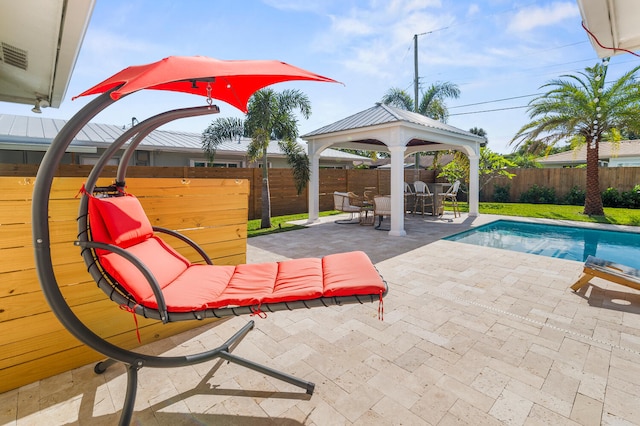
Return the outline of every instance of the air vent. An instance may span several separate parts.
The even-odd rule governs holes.
[[[27,51],[18,48],[10,45],[6,43],[2,42],[0,45],[1,49],[1,54],[0,59],[7,64],[11,65],[24,70],[27,70],[28,63],[27,56]]]

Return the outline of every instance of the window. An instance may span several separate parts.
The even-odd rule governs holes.
[[[197,167],[232,168],[239,168],[241,163],[239,162],[235,162],[229,161],[231,162],[217,161],[211,162],[204,160],[190,160],[190,167]]]
[[[80,164],[83,165],[95,165],[98,161],[101,158],[99,157],[82,156],[80,159]],[[119,159],[117,158],[111,158],[110,160],[109,158],[107,165],[117,166],[119,163]]]

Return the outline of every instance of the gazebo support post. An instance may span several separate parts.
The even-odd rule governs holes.
[[[391,156],[391,227],[388,234],[391,236],[406,236],[406,232],[404,228],[404,162],[406,146],[402,145],[388,146]]]
[[[470,167],[470,171],[469,194],[468,192],[469,200],[469,217],[477,217],[479,213],[479,153],[475,152],[474,154],[468,154]]]
[[[308,212],[309,214],[307,223],[310,224],[319,222],[319,163],[320,151],[318,144],[309,141],[308,146],[308,153],[310,160],[311,171],[310,176],[310,180],[308,186]]]
[[[308,154],[310,161],[310,178],[308,186],[308,210],[309,216],[306,224],[311,224],[319,222],[319,197],[320,193],[319,188],[319,162],[321,153],[331,145],[331,143],[313,141],[308,141]]]

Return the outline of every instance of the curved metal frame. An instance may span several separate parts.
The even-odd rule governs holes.
[[[137,383],[137,371],[144,366],[159,368],[178,367],[197,364],[218,358],[224,359],[282,380],[305,389],[308,394],[313,393],[315,385],[311,383],[233,355],[230,351],[253,327],[253,321],[249,322],[221,346],[215,349],[192,355],[164,357],[144,354],[124,349],[110,343],[93,332],[76,316],[67,303],[58,285],[51,256],[49,217],[49,200],[55,174],[66,150],[74,138],[91,119],[115,101],[109,95],[117,87],[102,94],[88,104],[69,120],[57,135],[42,160],[37,175],[32,198],[32,232],[36,270],[43,293],[52,311],[65,328],[80,341],[110,359],[96,366],[95,372],[102,372],[115,361],[123,363],[127,366],[127,391],[119,423],[126,426],[131,420],[135,402]],[[218,112],[217,107],[209,106],[194,109],[171,111],[141,122],[127,131],[105,151],[91,172],[85,186],[87,192],[93,191],[99,175],[114,153],[119,149],[131,138],[138,135],[129,147],[129,157],[142,138],[162,124],[177,118],[209,113]],[[86,195],[81,198],[79,221],[79,227],[86,230],[88,199]],[[120,184],[124,183],[126,165],[119,169]],[[79,237],[80,243],[84,244],[88,242],[85,230]]]

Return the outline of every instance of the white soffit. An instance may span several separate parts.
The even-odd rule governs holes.
[[[65,95],[86,30],[95,4],[95,0],[21,0],[19,1],[3,1],[0,16],[0,101],[29,104],[35,104],[36,99],[40,98],[48,102],[51,107],[59,107]]]
[[[634,0],[577,0],[584,25],[593,36],[589,35],[590,40],[597,54],[600,58],[612,56],[633,51],[640,50],[640,7],[640,1]]]

